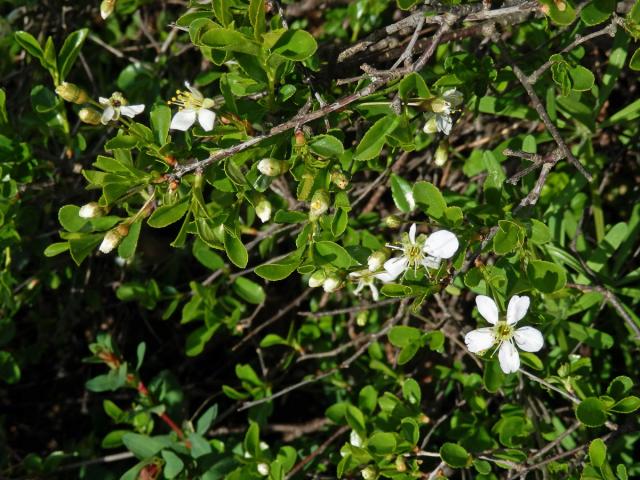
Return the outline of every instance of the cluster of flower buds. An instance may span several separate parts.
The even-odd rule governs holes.
[[[327,273],[323,270],[316,270],[310,277],[308,282],[309,287],[314,288],[322,286],[324,291],[329,293],[338,290],[342,285],[342,279],[336,273],[332,272]]]

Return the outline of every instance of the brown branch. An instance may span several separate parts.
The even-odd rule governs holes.
[[[347,425],[346,425],[339,428],[324,442],[315,450],[310,454],[295,465],[285,478],[285,480],[288,480],[294,477],[302,468],[324,452],[329,446],[341,436],[347,432],[351,428]]]

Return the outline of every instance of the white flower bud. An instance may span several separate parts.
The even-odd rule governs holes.
[[[330,293],[335,291],[340,288],[341,284],[341,280],[338,276],[334,274],[330,274],[324,281],[322,285],[325,292]]]
[[[79,210],[79,216],[82,218],[89,219],[98,217],[103,215],[103,210],[97,202],[91,202],[82,206]]]
[[[121,241],[121,237],[117,233],[115,230],[111,230],[106,233],[101,244],[100,243],[99,249],[102,253],[107,254],[114,250],[118,246]]]
[[[371,272],[375,272],[381,269],[384,263],[388,258],[387,254],[383,251],[376,251],[368,257],[367,261],[368,263],[368,268]]]
[[[352,430],[350,434],[350,444],[357,447],[362,447],[363,443],[363,440],[355,430]]]
[[[326,273],[322,270],[316,270],[310,277],[308,282],[309,286],[309,287],[314,288],[318,287],[322,285],[326,278]]]
[[[436,166],[441,167],[447,162],[448,158],[448,142],[444,141],[438,145],[434,157],[434,162]]]
[[[319,190],[314,193],[311,199],[310,206],[310,214],[312,218],[316,218],[323,214],[328,210],[330,201],[329,194],[324,190]]]
[[[428,119],[423,128],[423,131],[428,134],[433,134],[437,132],[438,131],[437,124],[435,116],[433,116]]]
[[[255,208],[256,214],[264,224],[266,222],[271,218],[272,210],[272,206],[270,202],[265,198],[263,198],[256,204]]]
[[[263,175],[271,177],[275,177],[281,175],[286,169],[286,162],[284,162],[269,158],[266,158],[259,161],[257,168]]]
[[[264,476],[268,476],[270,472],[270,469],[268,464],[264,463],[259,463],[257,466],[257,470],[260,475]]]
[[[108,18],[111,14],[115,8],[116,0],[104,0],[101,2],[100,9],[101,17],[104,19]]]
[[[99,125],[101,122],[101,114],[95,110],[90,108],[83,108],[78,112],[78,116],[82,122],[87,124],[94,125]]]

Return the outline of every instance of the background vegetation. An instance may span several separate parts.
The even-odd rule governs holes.
[[[257,0],[182,1],[110,0],[90,2],[0,0],[0,478],[172,479],[331,478],[548,478],[623,479],[639,476],[637,411],[640,279],[639,132],[640,7],[638,2],[588,1],[427,2],[380,0],[282,2]],[[503,313],[512,295],[530,296],[531,306],[522,323],[541,330],[545,344],[538,353],[521,353],[521,370],[505,375],[492,351],[478,355],[468,352],[464,334],[487,325],[474,306],[477,294],[493,297]],[[381,295],[355,290],[372,254],[385,260],[414,222],[422,235],[445,229],[457,235],[459,248],[437,268],[411,270],[387,284],[372,278]],[[184,132],[169,128],[178,106],[168,103],[186,81],[199,88],[218,118],[212,132],[198,124]],[[145,112],[102,124],[100,98],[117,91]]]

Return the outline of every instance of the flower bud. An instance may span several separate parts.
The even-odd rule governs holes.
[[[83,108],[79,111],[78,115],[81,121],[84,123],[92,125],[99,125],[101,122],[101,114],[98,112],[90,108]]]
[[[257,168],[263,175],[271,177],[275,177],[280,175],[287,170],[287,166],[286,162],[270,158],[266,158],[259,161]]]
[[[399,228],[402,224],[402,220],[396,215],[390,215],[386,217],[385,217],[384,221],[385,225],[389,228],[395,229]]]
[[[314,288],[318,287],[322,285],[326,278],[326,273],[322,270],[316,270],[310,277],[308,282],[309,286],[309,287]]]
[[[79,216],[82,218],[89,219],[99,217],[103,215],[104,211],[97,202],[91,202],[82,206],[79,211]]]
[[[363,327],[367,324],[368,318],[368,312],[364,311],[361,311],[356,317],[356,323],[359,327]]]
[[[450,106],[448,102],[442,98],[435,98],[431,103],[431,110],[435,113],[449,113],[450,109]]]
[[[331,173],[331,180],[336,186],[342,190],[343,190],[348,186],[349,182],[349,181],[346,176],[343,172],[339,170],[336,170]]]
[[[377,477],[377,472],[375,468],[371,466],[369,466],[361,470],[361,476],[362,476],[364,480],[375,480]]]
[[[271,218],[272,210],[272,206],[270,202],[264,197],[257,202],[255,208],[256,214],[264,224],[266,222]]]
[[[259,463],[257,466],[257,470],[260,475],[264,476],[268,476],[270,472],[270,469],[268,464],[264,463]]]
[[[341,285],[341,278],[334,274],[329,274],[322,284],[323,288],[325,292],[330,293],[335,291],[339,289]]]
[[[329,194],[324,190],[317,190],[313,195],[311,199],[310,206],[310,214],[312,218],[316,218],[323,214],[328,210],[330,201]]]
[[[99,249],[101,252],[107,254],[114,250],[129,233],[129,225],[121,224],[106,233],[101,244],[100,243]]]
[[[363,441],[363,440],[358,433],[354,430],[352,430],[350,434],[350,439],[349,443],[354,446],[358,447],[362,447],[364,442]]]
[[[76,85],[68,82],[64,82],[57,86],[55,91],[60,97],[66,101],[73,103],[80,104],[86,103],[89,99],[88,94],[82,89]]]
[[[301,129],[297,129],[294,134],[295,136],[295,142],[296,146],[301,146],[306,144],[306,141],[304,133]]]
[[[375,272],[381,269],[384,263],[388,257],[387,253],[383,251],[376,251],[368,257],[367,261],[368,263],[368,267],[371,272]]]
[[[395,462],[396,470],[399,472],[405,472],[407,469],[406,463],[404,457],[400,455],[396,457]]]
[[[448,152],[449,146],[447,141],[442,141],[438,146],[435,153],[434,158],[434,162],[436,166],[441,167],[447,162],[448,158]]]
[[[433,134],[437,132],[438,131],[436,119],[435,117],[430,117],[425,124],[423,128],[423,131],[428,134]]]
[[[101,17],[104,19],[108,18],[112,13],[114,9],[116,4],[116,0],[104,0],[101,2],[100,9]]]

